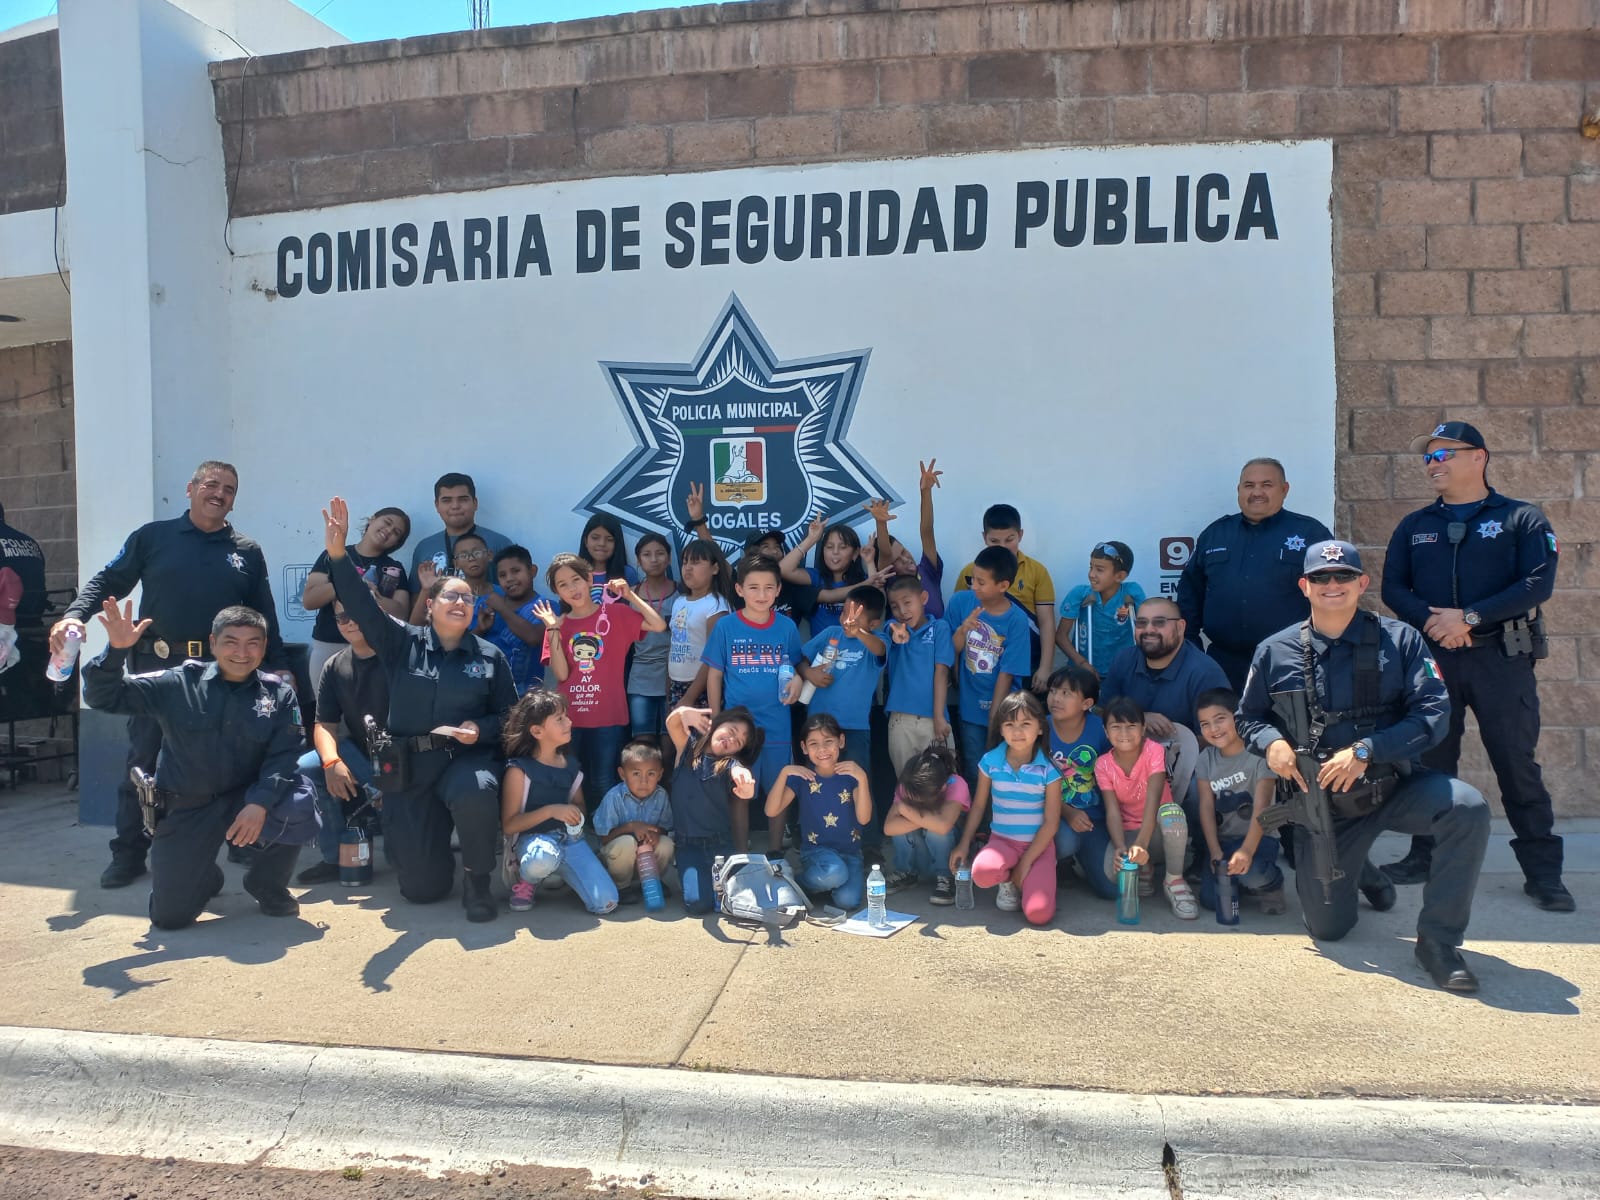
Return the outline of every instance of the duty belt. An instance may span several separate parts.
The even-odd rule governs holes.
[[[181,661],[188,659],[204,659],[208,658],[206,642],[198,639],[179,642],[171,642],[159,636],[147,636],[141,638],[136,646],[140,651],[164,662]]]
[[[394,742],[415,752],[428,752],[436,750],[445,750],[457,748],[460,744],[455,739],[431,734],[394,736]]]

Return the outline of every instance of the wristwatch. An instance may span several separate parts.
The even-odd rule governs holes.
[[[1481,616],[1476,610],[1465,610],[1463,614],[1463,619],[1465,624],[1470,627],[1477,627],[1481,621]]]
[[[1353,744],[1352,749],[1355,758],[1362,763],[1366,764],[1370,761],[1371,753],[1371,745],[1367,740],[1363,739]]]

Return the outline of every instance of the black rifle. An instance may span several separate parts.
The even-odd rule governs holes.
[[[1291,823],[1304,827],[1308,834],[1310,861],[1304,865],[1322,885],[1325,903],[1331,903],[1333,884],[1345,875],[1339,865],[1332,809],[1325,791],[1318,781],[1319,763],[1313,747],[1320,730],[1314,731],[1306,691],[1299,690],[1272,694],[1272,707],[1294,749],[1298,769],[1306,784],[1306,791],[1298,790],[1292,781],[1280,785],[1280,796],[1287,797],[1264,809],[1259,818],[1262,828],[1269,833]]]

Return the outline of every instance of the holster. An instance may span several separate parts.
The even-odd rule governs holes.
[[[373,783],[381,792],[390,793],[404,791],[412,785],[412,748],[408,739],[396,739],[385,730],[375,725],[368,725],[369,758],[373,769]]]
[[[1346,820],[1362,817],[1378,809],[1397,790],[1405,776],[1409,774],[1409,764],[1396,764],[1387,763],[1371,765],[1362,781],[1346,792],[1328,792],[1329,802],[1338,818]]]

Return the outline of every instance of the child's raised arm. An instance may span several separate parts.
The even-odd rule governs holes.
[[[544,655],[557,682],[565,682],[569,677],[570,669],[560,631],[565,618],[548,600],[541,600],[535,603],[533,611],[545,627]]]
[[[935,469],[936,459],[930,459],[925,465],[919,461],[920,477],[919,485],[920,495],[920,511],[919,530],[923,555],[936,572],[940,566],[940,560],[936,544],[934,528],[934,510],[932,494],[933,489],[939,487],[942,472]]]
[[[704,733],[709,726],[711,711],[688,705],[681,705],[670,712],[666,720],[666,729],[678,754],[682,755],[692,736]]]
[[[809,771],[791,764],[782,770],[769,792],[764,805],[764,813],[769,818],[775,818],[785,811],[794,798],[794,793],[788,782],[791,776],[804,778],[812,775]]]
[[[658,633],[667,631],[667,625],[661,614],[635,593],[626,580],[619,577],[608,580],[604,588],[611,594],[627,602],[641,617],[643,628],[649,632]]]
[[[854,804],[857,821],[862,826],[869,826],[873,818],[873,806],[869,780],[866,772],[860,765],[853,762],[840,763],[840,770],[850,775],[856,782],[854,793]]]

